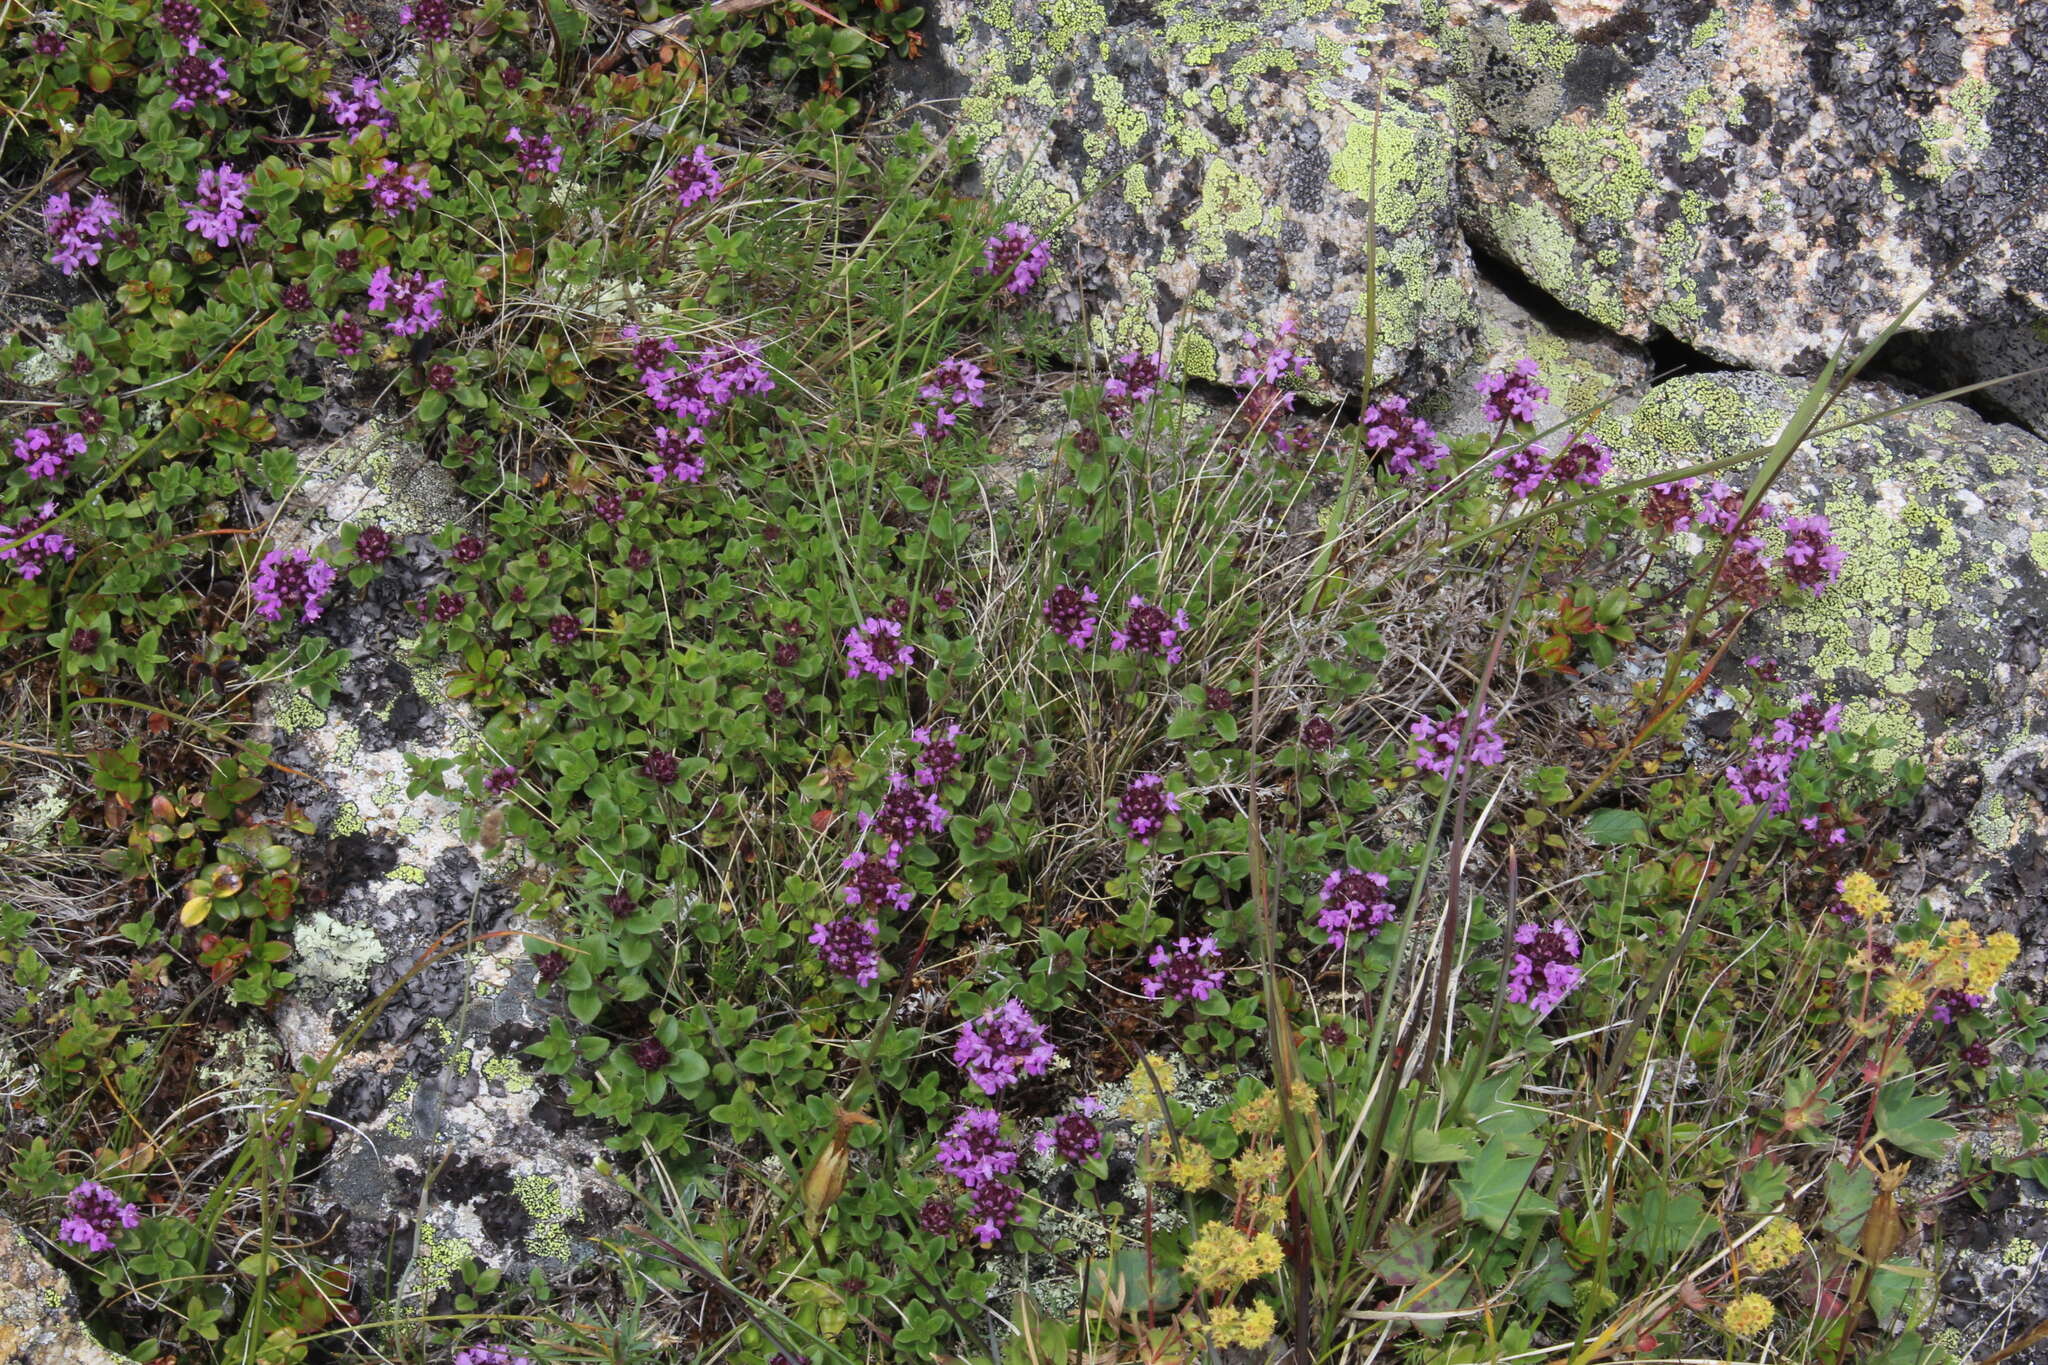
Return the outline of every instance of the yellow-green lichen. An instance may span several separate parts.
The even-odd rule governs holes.
[[[1227,258],[1226,234],[1234,233],[1251,236],[1270,236],[1278,229],[1279,211],[1258,181],[1218,159],[1209,161],[1204,178],[1200,203],[1184,224],[1193,239],[1192,253],[1197,261],[1219,263]]]
[[[1727,15],[1725,11],[1717,10],[1706,19],[1694,28],[1689,40],[1690,47],[1697,48],[1704,46],[1726,31],[1727,25]]]
[[[372,969],[387,959],[387,952],[372,929],[342,922],[323,911],[316,911],[300,920],[293,934],[297,955],[297,970],[300,976],[337,988],[358,985],[367,979]]]
[[[493,1056],[486,1059],[480,1069],[480,1074],[487,1079],[503,1085],[508,1094],[517,1094],[532,1090],[535,1085],[533,1077],[513,1058],[502,1056]]]
[[[1577,43],[1561,28],[1553,22],[1510,17],[1508,21],[1509,48],[1525,64],[1548,71],[1552,76],[1561,77],[1577,52]]]
[[[570,1254],[571,1246],[562,1228],[569,1215],[563,1204],[558,1185],[550,1178],[537,1174],[514,1177],[513,1192],[534,1222],[526,1239],[527,1249],[534,1255],[545,1258],[564,1259]]]
[[[293,694],[275,707],[274,722],[278,730],[285,734],[317,729],[328,721],[327,713],[315,703],[308,694],[302,692]]]
[[[1101,0],[1051,0],[1046,12],[1052,26],[1046,38],[1049,49],[1056,55],[1070,55],[1081,40],[1105,33],[1108,23],[1106,9]]]
[[[1194,328],[1184,328],[1177,335],[1174,348],[1173,363],[1175,370],[1185,377],[1214,381],[1220,379],[1218,351],[1212,340]]]
[[[2045,572],[2048,572],[2048,532],[2036,531],[2029,535],[2029,554],[2034,563]]]
[[[338,809],[329,826],[329,836],[338,837],[361,833],[367,831],[367,825],[355,802],[346,802]]]
[[[1655,184],[1641,150],[1634,141],[1625,104],[1618,95],[1610,100],[1599,122],[1581,123],[1556,121],[1538,133],[1538,154],[1554,185],[1582,217],[1600,217],[1619,223],[1631,220]]]
[[[1154,200],[1153,192],[1147,179],[1145,165],[1134,161],[1126,167],[1123,176],[1125,202],[1133,208],[1141,210],[1150,207]]]
[[[1981,802],[1970,818],[1969,825],[1973,837],[1981,847],[1992,850],[2002,850],[2011,845],[2015,837],[2015,823],[2002,793],[1994,792]]]
[[[1119,146],[1134,149],[1150,130],[1151,124],[1148,115],[1128,101],[1121,80],[1107,72],[1097,72],[1093,78],[1092,87],[1097,107]]]
[[[389,880],[415,885],[424,885],[426,881],[426,869],[413,865],[400,865],[392,870],[389,876]]]
[[[430,1300],[449,1285],[456,1271],[475,1256],[475,1248],[468,1242],[450,1235],[444,1235],[430,1223],[421,1223],[419,1249],[414,1263],[417,1290],[422,1298]]]
[[[1386,103],[1375,123],[1372,111],[1352,105],[1354,120],[1347,129],[1344,144],[1331,159],[1330,183],[1362,200],[1375,197],[1374,218],[1382,230],[1398,234],[1411,228],[1424,204],[1442,199],[1449,174],[1449,147],[1443,138],[1432,136],[1424,118],[1411,109]]]

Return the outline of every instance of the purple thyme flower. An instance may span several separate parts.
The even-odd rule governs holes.
[[[118,1231],[139,1227],[140,1213],[136,1205],[122,1199],[106,1186],[95,1181],[86,1180],[74,1186],[67,1197],[66,1216],[59,1225],[58,1238],[95,1254],[111,1250]]]
[[[1527,1005],[1540,1016],[1547,1015],[1581,983],[1583,973],[1578,964],[1583,949],[1577,933],[1561,918],[1556,918],[1546,927],[1532,921],[1518,925],[1514,934],[1515,950],[1511,958],[1507,982],[1508,1001]]]
[[[250,179],[226,164],[202,170],[199,175],[195,201],[180,201],[188,212],[184,226],[221,248],[234,243],[246,244],[256,239],[258,216],[246,208],[245,198]]]
[[[1490,422],[1503,423],[1513,420],[1534,422],[1540,414],[1540,403],[1549,396],[1549,389],[1538,381],[1539,367],[1535,359],[1526,357],[1516,363],[1512,371],[1487,374],[1475,383],[1474,389],[1482,397],[1481,410]]]
[[[357,76],[352,78],[349,91],[334,89],[325,92],[324,98],[336,123],[354,136],[371,127],[379,128],[388,135],[396,125],[381,103],[382,85],[373,78]]]
[[[451,37],[454,31],[454,11],[448,0],[418,0],[417,4],[402,6],[399,12],[400,22],[415,28],[422,38],[429,42],[445,40]]]
[[[329,337],[341,355],[352,356],[358,353],[364,339],[363,327],[353,318],[352,313],[344,311],[329,326]]]
[[[376,170],[367,175],[363,188],[387,216],[395,217],[416,207],[433,196],[431,187],[424,174],[413,166],[403,166],[388,158],[381,158]]]
[[[1069,645],[1077,649],[1087,647],[1098,623],[1098,617],[1089,609],[1100,600],[1092,588],[1084,585],[1078,589],[1060,584],[1042,605],[1042,616],[1050,628]]]
[[[447,287],[444,279],[428,280],[423,271],[414,271],[406,278],[398,278],[389,266],[380,266],[368,284],[369,305],[378,311],[397,315],[387,324],[394,335],[405,336],[421,335],[443,320],[439,303]]]
[[[1325,717],[1313,716],[1303,723],[1300,731],[1301,745],[1312,752],[1327,752],[1336,745],[1338,735],[1335,725]]]
[[[1543,446],[1532,442],[1501,453],[1492,472],[1493,476],[1506,484],[1511,498],[1526,498],[1538,490],[1548,479],[1547,449]]]
[[[13,452],[24,464],[29,477],[36,480],[61,478],[68,470],[72,461],[84,456],[89,448],[87,438],[80,432],[60,432],[56,427],[32,427],[14,440]]]
[[[643,1039],[628,1049],[628,1055],[644,1071],[657,1071],[666,1067],[674,1057],[670,1049],[657,1038],[650,1036]]]
[[[977,1186],[970,1192],[971,1215],[976,1221],[969,1230],[983,1248],[993,1245],[1015,1220],[1017,1207],[1021,1201],[1021,1192],[1016,1186],[1001,1182],[990,1182]]]
[[[568,646],[581,637],[582,629],[575,616],[564,613],[554,615],[549,621],[549,631],[552,641],[559,646]]]
[[[843,888],[844,901],[848,906],[873,908],[886,905],[900,911],[908,910],[912,900],[911,890],[895,875],[900,868],[898,848],[894,845],[882,855],[858,849],[842,860],[841,869],[851,874]]]
[[[177,94],[170,108],[180,112],[194,109],[201,100],[214,105],[224,105],[231,93],[228,70],[220,59],[200,56],[196,49],[179,60],[169,74],[168,83]]]
[[[1846,561],[1846,553],[1833,541],[1831,523],[1824,514],[1805,517],[1787,517],[1781,524],[1787,540],[1782,560],[1788,579],[1818,597],[1837,579]]]
[[[1019,1000],[1013,998],[964,1026],[953,1053],[953,1059],[975,1085],[992,1096],[1025,1077],[1043,1075],[1056,1054],[1054,1046],[1045,1039],[1045,1027],[1037,1022]]]
[[[927,833],[942,834],[950,815],[932,794],[918,790],[904,773],[892,773],[889,778],[890,790],[874,812],[862,812],[858,818],[862,833],[877,829],[895,845],[908,845]]]
[[[918,1225],[926,1233],[935,1237],[950,1237],[958,1231],[954,1207],[951,1201],[943,1197],[934,1196],[925,1200],[918,1213]]]
[[[1163,777],[1155,773],[1143,773],[1132,779],[1119,801],[1118,818],[1130,835],[1141,844],[1149,846],[1153,837],[1163,826],[1167,816],[1181,809],[1178,799],[1165,785]]]
[[[121,218],[113,201],[96,191],[82,204],[74,206],[72,191],[51,195],[42,209],[46,233],[58,241],[51,261],[65,276],[73,275],[82,265],[99,265],[107,233]]]
[[[1768,525],[1777,521],[1779,512],[1769,502],[1759,502],[1745,517],[1741,510],[1747,492],[1718,480],[1708,489],[1705,505],[1695,523],[1716,531],[1735,540],[1737,545],[1747,545],[1753,549],[1762,549],[1762,541],[1755,535],[1760,524]]]
[[[1429,422],[1410,412],[1407,398],[1390,394],[1362,410],[1359,424],[1364,446],[1369,451],[1383,458],[1388,469],[1403,480],[1433,470],[1450,453]]]
[[[1411,726],[1411,735],[1417,743],[1413,761],[1419,769],[1447,778],[1453,777],[1454,758],[1469,711],[1462,708],[1456,715],[1446,720],[1420,716]],[[1483,767],[1495,766],[1505,759],[1505,745],[1496,732],[1494,717],[1483,708],[1473,730],[1465,757]]]
[[[505,140],[515,145],[515,157],[521,172],[529,182],[536,182],[545,174],[559,173],[563,154],[548,133],[527,134],[515,125],[510,130]]]
[[[1752,736],[1749,749],[1741,762],[1724,767],[1723,777],[1745,805],[1768,807],[1772,814],[1785,814],[1791,803],[1791,773],[1799,757],[1839,728],[1843,708],[1838,704],[1824,707],[1809,694],[1797,698],[1792,713],[1773,722],[1771,735]]]
[[[818,947],[820,958],[829,970],[864,987],[873,983],[879,976],[878,921],[872,917],[862,920],[848,916],[815,925],[809,937],[809,942]]]
[[[640,766],[641,775],[660,785],[668,785],[676,781],[679,774],[679,766],[676,754],[661,748],[652,748],[644,757]]]
[[[1001,1116],[994,1108],[982,1107],[964,1110],[956,1117],[937,1147],[936,1162],[942,1170],[970,1188],[997,1180],[1013,1171],[1020,1157],[1017,1149],[1003,1136]]]
[[[1049,264],[1049,247],[1028,225],[1009,221],[995,234],[986,239],[984,245],[984,264],[979,273],[994,275],[1001,283],[1001,290],[1013,296],[1021,296],[1030,292]]]
[[[45,31],[36,34],[32,43],[32,49],[37,55],[45,57],[58,57],[64,55],[69,49],[69,40],[63,32]]]
[[[515,1355],[506,1349],[493,1345],[481,1344],[464,1348],[454,1354],[452,1365],[534,1365],[529,1357]]]
[[[1296,395],[1290,385],[1306,376],[1309,368],[1309,356],[1294,351],[1285,343],[1295,330],[1295,323],[1290,318],[1277,325],[1275,339],[1263,341],[1254,334],[1246,334],[1245,343],[1257,348],[1257,363],[1237,381],[1241,385],[1250,382],[1240,407],[1250,433],[1280,434],[1281,419],[1293,412]],[[1292,446],[1292,442],[1283,440],[1283,446]]]
[[[914,730],[910,738],[921,747],[914,773],[915,781],[920,785],[934,787],[941,786],[963,761],[956,742],[963,730],[956,724],[948,724],[941,733],[938,726],[923,726]]]
[[[684,209],[721,194],[725,186],[722,176],[705,146],[699,145],[684,159],[671,168],[667,177],[676,194],[677,207]]]
[[[1067,1164],[1079,1164],[1100,1154],[1103,1146],[1102,1132],[1087,1112],[1070,1112],[1059,1119],[1049,1128],[1040,1132],[1034,1140],[1035,1149],[1042,1154],[1055,1152]]]
[[[50,561],[60,556],[68,561],[76,556],[76,547],[60,532],[42,530],[56,514],[56,503],[46,500],[35,511],[22,513],[14,522],[0,525],[0,562],[13,564],[18,575],[25,580],[32,580],[39,576]]]
[[[1613,453],[1601,440],[1588,434],[1579,436],[1570,441],[1554,460],[1549,471],[1550,480],[1560,484],[1572,482],[1588,488],[1598,487],[1612,465]]]
[[[1138,406],[1154,398],[1166,370],[1161,353],[1144,353],[1132,351],[1117,357],[1111,376],[1104,384],[1102,408],[1120,430],[1127,429]]]
[[[693,446],[705,440],[704,428],[720,410],[740,395],[769,393],[776,387],[759,354],[763,344],[759,339],[709,346],[681,367],[669,363],[669,356],[678,352],[675,343],[666,337],[636,340],[634,351],[644,389],[651,403],[660,411],[674,415],[683,428],[682,439]],[[623,334],[630,340],[638,336],[638,328],[626,328]]]
[[[847,656],[847,679],[856,679],[865,673],[882,682],[894,676],[900,671],[907,672],[914,660],[914,649],[902,640],[902,624],[883,616],[872,616],[847,632],[842,642]]]
[[[495,795],[502,795],[512,790],[517,784],[519,777],[519,771],[515,766],[507,764],[494,767],[487,772],[483,780],[483,787],[486,792]]]
[[[1655,485],[1649,491],[1643,503],[1643,517],[1645,522],[1666,534],[1689,530],[1698,522],[1693,490],[1698,484],[1694,477],[1681,480]]]
[[[256,601],[258,614],[270,621],[278,621],[289,611],[297,611],[305,623],[312,623],[319,619],[337,573],[332,566],[302,547],[288,551],[279,548],[266,554],[251,585],[251,592]]]
[[[702,428],[691,428],[673,432],[670,428],[658,426],[654,430],[656,462],[648,467],[649,477],[657,484],[669,479],[681,484],[696,483],[702,479],[707,469],[707,463],[703,455],[691,447],[703,440]]]
[[[1389,882],[1385,874],[1348,867],[1330,873],[1321,887],[1317,924],[1328,933],[1332,947],[1343,948],[1349,935],[1362,932],[1368,937],[1376,937],[1383,926],[1395,917],[1395,906],[1385,895]]]
[[[1157,944],[1148,958],[1149,964],[1158,974],[1144,978],[1141,984],[1144,995],[1153,999],[1165,994],[1182,1001],[1205,1001],[1224,984],[1225,974],[1217,964],[1220,953],[1218,941],[1212,934],[1198,938],[1182,936],[1171,945]]]
[[[956,425],[963,409],[984,407],[986,382],[979,365],[958,356],[940,362],[917,393],[932,409],[930,421],[920,418],[911,423],[912,432],[920,437],[936,441],[947,435]]]
[[[1162,658],[1170,664],[1181,661],[1180,636],[1190,628],[1185,610],[1178,610],[1170,617],[1159,607],[1148,604],[1142,596],[1135,595],[1129,599],[1130,613],[1121,629],[1112,633],[1111,650]]]
[[[181,45],[186,53],[193,54],[199,52],[203,15],[200,7],[185,0],[164,0],[157,8],[156,17],[163,30]]]

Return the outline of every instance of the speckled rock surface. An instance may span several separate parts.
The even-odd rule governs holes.
[[[1588,420],[1596,409],[1609,418],[1626,416],[1649,387],[1653,367],[1645,350],[1568,314],[1539,317],[1485,279],[1477,282],[1475,300],[1480,314],[1476,344],[1468,364],[1422,403],[1423,409],[1442,433],[1454,437],[1490,430],[1494,424],[1482,414],[1474,383],[1482,374],[1509,369],[1524,356],[1538,360],[1549,397],[1539,405],[1538,430]]]
[[[314,900],[295,925],[297,979],[276,1015],[290,1062],[335,1055],[326,1110],[338,1123],[337,1145],[319,1175],[318,1192],[346,1215],[337,1241],[375,1295],[428,1304],[466,1257],[522,1275],[533,1266],[554,1274],[588,1253],[588,1236],[608,1230],[629,1200],[602,1172],[602,1145],[570,1119],[553,1086],[522,1053],[546,1029],[551,1007],[536,998],[510,883],[520,868],[516,848],[477,845],[477,802],[466,796],[409,791],[413,762],[462,756],[475,741],[475,716],[440,692],[434,671],[413,658],[414,602],[440,575],[441,554],[422,535],[461,517],[466,508],[445,473],[389,431],[369,425],[301,456],[307,478],[276,528],[281,544],[321,545],[346,521],[379,523],[403,538],[384,570],[359,592],[339,593],[315,629],[352,654],[324,708],[305,694],[272,695],[267,710],[281,762],[310,776],[279,782],[275,800],[295,802],[319,828],[306,879]]]
[[[1938,385],[1944,390],[1989,380],[1999,381],[1969,397],[1971,403],[2031,429],[2037,435],[2048,437],[2048,320],[2027,327],[1975,328],[1911,338],[1899,348],[1898,362],[1925,382]]]
[[[1163,343],[1188,375],[1228,381],[1247,356],[1240,338],[1292,321],[1323,369],[1326,387],[1355,392],[1365,372],[1367,186],[1377,188],[1377,377],[1428,388],[1463,360],[1473,327],[1470,257],[1459,233],[1454,193],[1455,130],[1445,99],[1447,91],[1415,16],[1384,18],[1382,4],[1332,4],[1325,0],[1197,0],[1176,4],[1104,4],[1099,0],[940,0],[930,8],[927,59],[898,71],[906,101],[925,105],[977,143],[984,192],[1046,230],[1061,229],[1049,295],[1056,320],[1078,323],[1101,353]]]
[[[1473,141],[1461,164],[1466,227],[1558,300],[1618,331],[1639,337],[1658,326],[1724,361],[1776,370],[1811,370],[1847,329],[1873,330],[1968,248],[1986,246],[1940,285],[1913,325],[1927,329],[2030,322],[2048,314],[2048,8],[2029,0],[1985,0],[1954,7],[1923,0],[1538,0],[1518,7],[1485,0],[1451,0],[1439,38],[1457,71]]]
[[[67,1279],[42,1255],[29,1235],[5,1216],[0,1214],[0,1365],[125,1365],[127,1358],[113,1353],[93,1340],[76,1318],[76,1301]]]

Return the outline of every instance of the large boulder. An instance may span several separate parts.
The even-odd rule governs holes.
[[[77,1300],[68,1281],[43,1255],[27,1231],[0,1214],[0,1365],[126,1365],[127,1358],[109,1351],[92,1338],[77,1317]]]
[[[1471,260],[1460,234],[1455,199],[1456,142],[1443,73],[1415,18],[1384,18],[1392,5],[1204,0],[1172,7],[1082,0],[937,0],[928,57],[898,73],[906,99],[939,111],[954,132],[974,138],[984,191],[1015,216],[1059,236],[1051,299],[1056,320],[1079,323],[1098,354],[1164,344],[1190,376],[1229,381],[1248,357],[1244,333],[1271,338],[1288,322],[1321,367],[1323,388],[1356,391],[1366,374],[1367,292],[1373,284],[1378,327],[1372,367],[1377,383],[1432,388],[1464,359],[1474,323]],[[1368,189],[1376,203],[1377,270],[1367,271]]]
[[[1986,0],[1961,8],[1930,0],[1727,0],[1534,0],[1518,8],[1480,0],[1453,0],[1439,37],[1455,63],[1473,138],[1461,165],[1466,228],[1558,300],[1615,330],[1641,339],[1658,327],[1727,363],[1809,373],[1846,334],[1870,334],[1930,282],[1940,282],[1912,326],[1929,329],[2027,323],[2048,316],[2048,13],[2036,0]]]

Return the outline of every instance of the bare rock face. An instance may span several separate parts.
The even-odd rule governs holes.
[[[1935,292],[1910,325],[1925,330],[2028,324],[2048,316],[2048,10],[2032,0],[1987,0],[1955,7],[1924,0],[1727,0],[1541,0],[1522,6],[1454,0],[1439,37],[1456,70],[1473,141],[1460,162],[1466,229],[1561,302],[1617,331],[1640,339],[1658,327],[1725,362],[1785,372],[1811,372],[1845,334],[1871,335],[1931,282]]]
[[[318,1176],[318,1191],[342,1218],[336,1244],[375,1296],[413,1307],[429,1305],[467,1259],[523,1276],[530,1268],[557,1275],[585,1256],[631,1201],[607,1175],[601,1138],[570,1118],[556,1084],[523,1051],[546,1032],[553,1008],[537,996],[511,888],[518,850],[480,842],[477,798],[463,792],[459,769],[446,791],[415,787],[419,765],[464,757],[477,741],[478,717],[443,691],[439,670],[415,657],[416,604],[442,576],[442,555],[424,535],[460,519],[463,503],[445,472],[393,431],[372,422],[300,457],[307,476],[276,524],[280,543],[330,547],[342,523],[380,524],[399,538],[392,556],[361,590],[338,591],[315,629],[351,656],[321,704],[308,694],[272,694],[266,705],[279,761],[302,774],[278,782],[273,800],[295,803],[318,828],[305,878],[312,897],[293,927],[295,980],[275,1016],[289,1065],[322,1060],[337,1143]]]
[[[76,1317],[77,1304],[68,1281],[38,1250],[26,1232],[0,1214],[0,1365],[126,1365],[126,1358],[109,1351],[91,1337]]]
[[[932,8],[931,57],[899,73],[907,100],[933,109],[955,132],[975,139],[984,191],[1013,216],[1060,235],[1049,287],[1055,320],[1080,324],[1098,354],[1163,346],[1190,377],[1230,381],[1248,355],[1244,333],[1270,338],[1289,322],[1322,369],[1323,387],[1356,392],[1366,378],[1366,293],[1375,292],[1374,383],[1430,388],[1465,358],[1473,325],[1471,260],[1459,232],[1454,179],[1458,132],[1449,115],[1449,90],[1414,15],[1387,19],[1388,6],[1304,0],[1200,0],[1182,5],[1103,4],[1101,0],[940,0]],[[1367,269],[1368,194],[1375,203],[1378,259]]]

